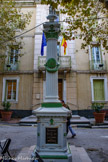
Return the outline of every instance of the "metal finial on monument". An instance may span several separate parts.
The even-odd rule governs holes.
[[[55,9],[53,9],[53,8],[50,4],[49,10],[49,14],[51,14],[55,15]]]
[[[54,22],[55,19],[57,19],[55,8],[54,10],[53,8],[50,4],[49,11],[49,15],[47,16],[47,20],[48,18],[50,22]]]

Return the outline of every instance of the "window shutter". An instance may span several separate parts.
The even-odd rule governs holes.
[[[94,91],[94,100],[97,101],[101,101],[105,100],[104,89],[104,80],[100,79],[102,80],[95,80],[93,81]]]

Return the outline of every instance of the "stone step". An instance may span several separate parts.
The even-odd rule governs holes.
[[[91,128],[91,125],[90,120],[84,117],[77,118],[73,118],[75,117],[73,116],[70,121],[71,123],[71,125],[77,125],[77,127],[86,127]]]
[[[70,120],[72,125],[77,125],[79,127],[83,127],[83,126],[87,127],[91,127],[90,121],[86,118],[85,117],[81,117],[78,115],[73,115],[71,119],[72,120]],[[21,125],[26,125],[31,126],[29,125],[37,124],[37,118],[33,115],[26,117],[20,120],[19,123]]]
[[[72,115],[72,119],[80,119],[80,116],[78,115]]]
[[[72,162],[92,162],[87,153],[83,147],[77,147],[73,145],[70,145],[70,147],[72,155]],[[30,147],[27,147],[23,148],[19,154],[16,158],[15,160],[19,162],[30,162],[31,158],[31,155],[34,149],[35,149],[35,145],[34,145]]]
[[[89,119],[85,118],[86,117],[81,117],[78,119],[74,119],[74,117],[72,117],[70,121],[71,121],[72,124],[77,124],[75,123],[83,124],[81,123],[89,124],[90,123]]]

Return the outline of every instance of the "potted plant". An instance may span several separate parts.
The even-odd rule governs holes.
[[[105,116],[105,112],[101,112],[102,108],[103,110],[104,104],[105,103],[98,103],[94,102],[96,103],[92,103],[92,109],[94,110],[93,115],[94,113],[95,122],[98,123],[103,123],[104,121]]]
[[[11,104],[9,101],[5,101],[1,103],[3,104],[2,105],[4,109],[4,110],[1,111],[2,120],[5,121],[9,121],[11,119],[12,111],[10,110]]]

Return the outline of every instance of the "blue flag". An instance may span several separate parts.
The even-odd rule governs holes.
[[[46,39],[44,34],[43,32],[42,38],[41,51],[41,56],[45,55],[44,54],[44,46],[48,46],[47,45]]]

